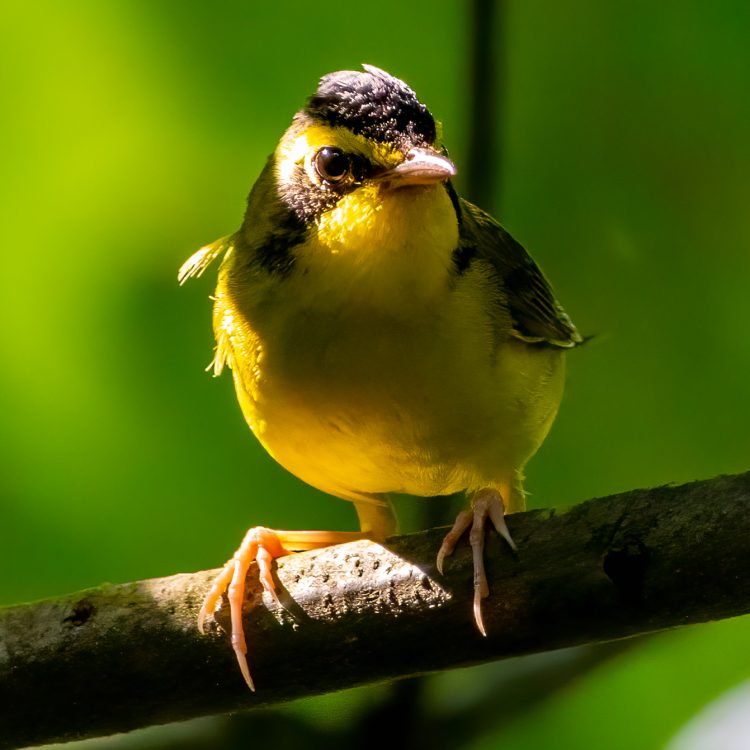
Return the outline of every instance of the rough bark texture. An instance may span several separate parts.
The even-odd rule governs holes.
[[[496,534],[488,534],[486,553],[491,594],[482,607],[489,636],[479,636],[471,615],[471,557],[466,543],[447,562],[446,576],[438,575],[433,564],[444,528],[391,539],[385,546],[363,541],[279,559],[276,580],[286,609],[281,611],[261,596],[254,569],[249,575],[246,620],[250,664],[259,692],[251,694],[242,681],[225,633],[226,611],[220,611],[209,635],[201,636],[194,625],[198,608],[215,570],[98,588],[64,597],[0,610],[0,749],[99,735],[208,714],[266,705],[371,682],[585,643],[599,642],[750,612],[750,473],[673,487],[639,490],[582,503],[564,512],[534,511],[510,516],[508,525],[521,553],[516,557]]]

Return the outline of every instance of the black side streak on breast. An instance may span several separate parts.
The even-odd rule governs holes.
[[[306,224],[292,211],[287,211],[281,218],[277,229],[265,237],[263,242],[254,250],[254,256],[258,264],[267,272],[285,277],[293,271],[296,260],[294,253],[294,248],[303,242],[306,231]]]
[[[444,185],[453,206],[457,220],[459,232],[459,241],[457,246],[452,253],[452,259],[455,270],[459,276],[464,273],[470,266],[477,252],[476,243],[467,239],[462,231],[463,225],[463,214],[458,195],[452,183],[449,181]]]

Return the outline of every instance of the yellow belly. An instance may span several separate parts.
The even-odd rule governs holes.
[[[364,494],[395,492],[427,496],[493,486],[518,472],[544,439],[557,410],[564,385],[562,352],[509,339],[497,346],[474,318],[483,312],[461,300],[432,314],[409,320],[362,311],[277,314],[254,332],[257,357],[238,356],[236,343],[233,367],[239,400],[248,423],[269,453],[283,466],[304,481],[328,493],[353,500]]]

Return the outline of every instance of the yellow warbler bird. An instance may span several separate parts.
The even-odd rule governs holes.
[[[389,492],[426,496],[466,492],[467,502],[437,554],[438,570],[468,527],[474,562],[474,617],[483,634],[480,602],[489,592],[483,560],[485,526],[489,523],[513,546],[503,515],[524,508],[523,467],[544,439],[558,410],[564,383],[564,351],[583,341],[532,258],[494,219],[457,195],[450,181],[457,171],[442,146],[434,117],[404,82],[367,64],[362,71],[340,71],[324,76],[304,107],[294,117],[252,189],[241,229],[197,251],[180,269],[179,281],[201,274],[214,259],[223,254],[214,300],[215,374],[230,366],[240,406],[250,427],[270,455],[293,474],[318,489],[355,503],[361,532],[291,531],[252,527],[209,590],[199,617],[200,629],[227,590],[231,613],[233,646],[244,678],[252,689],[242,619],[245,577],[254,560],[265,590],[276,597],[269,566],[274,557],[358,538],[383,539],[396,530]]]

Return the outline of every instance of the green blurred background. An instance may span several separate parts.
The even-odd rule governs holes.
[[[247,526],[260,523],[283,528],[355,528],[353,509],[304,486],[267,458],[243,423],[228,376],[214,381],[203,370],[211,358],[210,277],[178,289],[176,269],[196,248],[238,227],[248,190],[292,115],[325,72],[371,62],[405,79],[444,123],[445,141],[460,169],[469,148],[470,4],[449,1],[301,4],[125,0],[21,3],[5,0],[0,11],[0,101],[2,269],[0,273],[0,410],[0,604],[16,603],[96,585],[214,567],[231,553]],[[617,491],[750,469],[750,349],[747,332],[750,310],[750,6],[745,2],[627,2],[518,0],[508,3],[499,57],[505,62],[497,130],[503,158],[494,212],[541,263],[580,330],[597,338],[570,356],[567,394],[553,432],[528,469],[531,506],[560,506]],[[479,723],[459,744],[473,748],[661,748],[705,704],[750,676],[750,620],[743,618],[647,638],[585,670],[575,655],[556,689],[547,684],[495,724]],[[490,697],[505,673],[527,669],[521,660],[431,678],[407,698],[384,686],[291,705],[268,720],[336,737],[396,699],[424,712],[460,713]],[[199,734],[209,747],[229,747],[226,719],[200,722],[181,735],[174,727],[131,735],[128,747],[190,747]],[[532,662],[542,675],[554,656]]]

